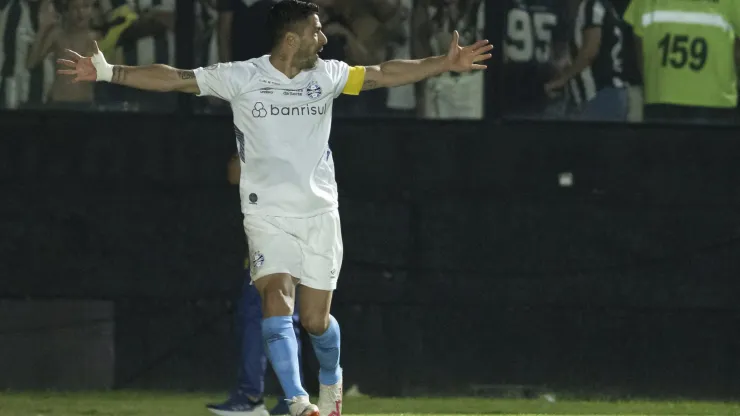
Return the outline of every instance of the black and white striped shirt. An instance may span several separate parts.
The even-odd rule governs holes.
[[[26,65],[28,55],[37,35],[40,1],[14,0],[0,0],[0,109],[16,109],[24,105],[38,106],[46,102],[48,94],[54,81],[54,70],[53,57],[49,56],[37,66],[29,71]]]
[[[600,90],[610,87],[621,88],[625,86],[623,79],[623,46],[624,42],[621,21],[614,8],[608,0],[582,0],[579,4],[574,25],[572,38],[570,44],[571,55],[574,60],[584,43],[584,31],[593,28],[601,28],[601,41],[599,51],[597,56],[591,65],[569,81],[570,92],[573,99],[577,105],[593,99]]]

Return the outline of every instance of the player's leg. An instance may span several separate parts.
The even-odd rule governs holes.
[[[340,416],[342,403],[342,370],[340,364],[341,333],[336,319],[330,313],[333,292],[336,287],[342,264],[343,250],[340,221],[338,212],[334,211],[312,219],[308,229],[306,245],[303,249],[305,254],[304,265],[304,275],[301,279],[299,289],[300,304],[299,308],[301,323],[309,334],[320,366],[320,394],[318,404],[321,416]]]
[[[339,324],[335,318],[330,314],[330,310],[333,291],[321,290],[301,285],[298,290],[302,301],[299,306],[302,325],[309,333],[320,368],[319,374],[320,392],[318,404],[321,416],[340,416],[342,403],[342,370],[340,365],[341,335]]]
[[[298,309],[300,302],[298,295],[295,300],[293,319],[293,325],[298,347],[298,356],[300,376],[301,383],[305,382],[304,381],[303,375],[302,356],[301,329]],[[285,396],[279,396],[277,402],[277,403],[270,411],[270,415],[275,416],[289,415],[290,413],[287,400]]]
[[[288,219],[268,216],[245,215],[244,225],[250,251],[251,271],[253,282],[261,297],[263,318],[261,332],[267,355],[283,390],[290,403],[290,415],[295,416],[318,416],[318,408],[310,403],[308,396],[301,383],[298,356],[298,343],[293,322],[295,291],[296,284],[293,275],[301,275],[303,256],[300,244],[291,229],[292,225]]]
[[[262,337],[266,346],[267,355],[289,402],[290,414],[294,416],[318,416],[318,408],[309,402],[309,396],[301,384],[300,369],[298,357],[298,342],[293,323],[295,288],[294,278],[288,273],[277,273],[255,278],[255,285],[260,293],[263,307]]]
[[[238,319],[237,325],[240,330],[240,360],[238,382],[237,388],[225,403],[208,405],[208,409],[215,414],[223,416],[267,416],[268,412],[264,405],[264,385],[267,362],[262,335],[262,310],[261,299],[258,291],[252,283],[247,270],[248,280],[244,286],[237,313]],[[270,410],[269,414],[274,416],[289,415],[289,409],[284,396],[277,399],[277,404]],[[297,307],[293,315],[293,326],[298,342],[298,359],[300,364],[302,355],[300,337],[300,326]],[[301,370],[301,383],[304,375]]]

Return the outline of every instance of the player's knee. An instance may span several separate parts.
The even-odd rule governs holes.
[[[309,334],[314,335],[320,335],[324,334],[327,330],[329,326],[329,316],[322,313],[316,314],[308,313],[301,316],[301,323],[304,328]]]
[[[257,281],[257,285],[262,299],[262,307],[263,317],[266,318],[277,316],[290,316],[293,314],[295,290],[289,276],[286,279],[279,275],[273,275]]]
[[[280,290],[268,290],[264,293],[262,302],[263,306],[263,314],[264,318],[279,316],[291,316],[293,312],[292,296],[290,294]]]

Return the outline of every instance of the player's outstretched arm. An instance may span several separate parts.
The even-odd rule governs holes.
[[[448,54],[444,56],[431,57],[418,60],[392,60],[379,65],[366,67],[365,81],[361,90],[367,90],[386,87],[392,87],[415,83],[446,72],[466,72],[487,69],[486,65],[480,64],[493,56],[489,52],[493,49],[488,40],[482,40],[465,47],[459,46],[459,33],[455,30]]]
[[[58,59],[56,63],[68,69],[58,69],[59,74],[74,76],[72,82],[83,82],[104,81],[139,89],[144,90],[162,92],[179,92],[199,94],[200,92],[193,70],[181,70],[165,65],[129,66],[109,65],[95,43],[96,53],[91,57],[84,57],[68,49],[69,59]]]

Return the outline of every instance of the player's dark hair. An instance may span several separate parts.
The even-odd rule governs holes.
[[[319,8],[317,4],[299,0],[283,0],[273,6],[270,11],[268,17],[268,26],[272,44],[273,46],[277,46],[287,32],[292,31],[298,25],[305,22],[311,15],[319,13]]]

